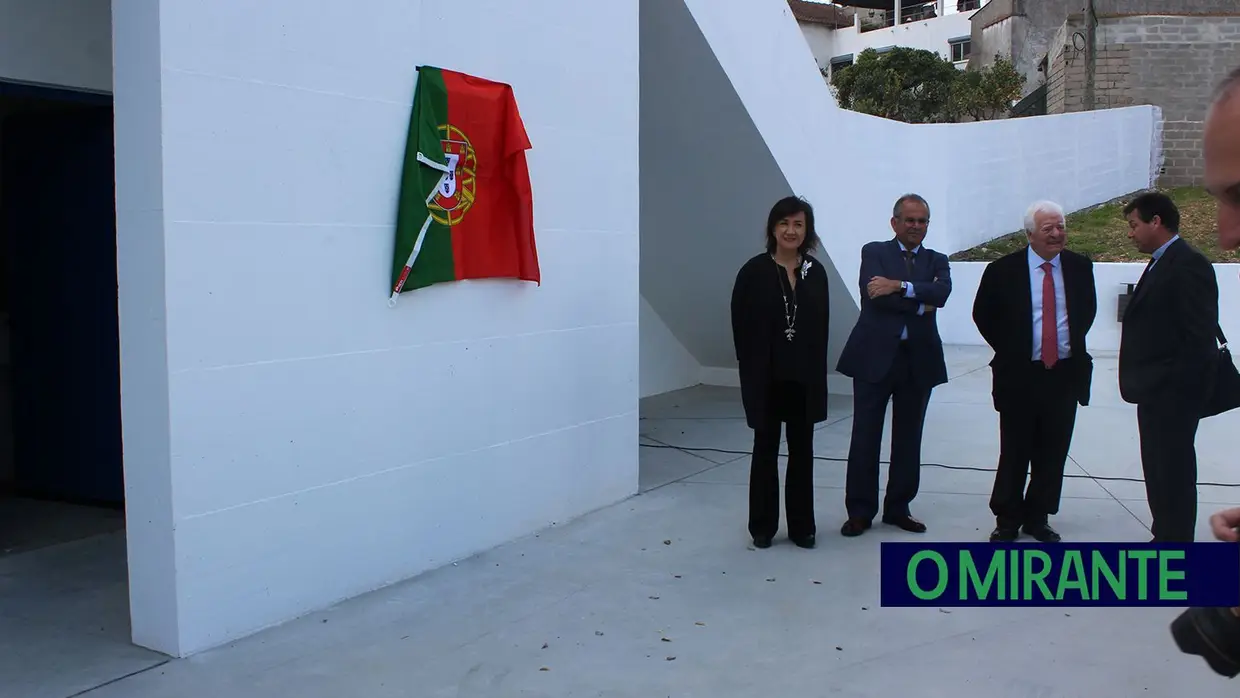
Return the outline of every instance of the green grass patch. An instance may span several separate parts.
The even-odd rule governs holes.
[[[1089,257],[1096,262],[1146,262],[1150,257],[1139,252],[1128,238],[1128,226],[1122,212],[1123,206],[1134,197],[1134,193],[1112,201],[1072,213],[1067,216],[1067,248]],[[1240,262],[1240,253],[1222,251],[1217,244],[1217,203],[1201,186],[1160,190],[1172,197],[1181,213],[1181,235],[1214,262]],[[1027,243],[1024,232],[1015,232],[950,256],[953,261],[990,261],[1023,248]]]

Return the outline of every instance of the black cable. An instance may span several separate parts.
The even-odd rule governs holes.
[[[678,450],[688,452],[714,452],[741,456],[750,455],[751,451],[742,451],[700,447],[696,448],[656,444],[641,443],[641,447]],[[1117,481],[1140,483],[1146,482],[1143,478],[1093,476],[1065,473],[1063,477],[1068,478],[1086,479],[1096,481]],[[962,466],[923,462],[922,467],[933,467],[950,470],[982,472],[995,473],[997,468],[988,468],[969,466]],[[1240,488],[1240,483],[1226,483],[1198,482],[1198,486],[1206,486],[1228,488]],[[848,462],[845,458],[828,457],[814,455],[815,460],[834,462]],[[890,465],[890,461],[879,461],[883,464]],[[787,454],[780,452],[780,457],[787,457]]]

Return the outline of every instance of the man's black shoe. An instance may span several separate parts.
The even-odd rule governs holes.
[[[999,543],[1014,542],[1019,538],[1020,532],[1019,528],[999,526],[992,531],[989,538],[990,542]]]
[[[859,536],[866,530],[870,528],[872,524],[870,521],[857,518],[849,518],[841,528],[841,535],[848,537],[854,537]]]
[[[1047,524],[1038,524],[1034,525],[1026,525],[1023,529],[1025,533],[1031,536],[1039,542],[1046,543],[1056,543],[1061,541],[1061,536],[1052,527]]]

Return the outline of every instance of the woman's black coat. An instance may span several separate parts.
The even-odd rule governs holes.
[[[731,301],[731,320],[743,402],[748,426],[755,429],[769,424],[772,419],[768,403],[772,380],[772,343],[783,340],[782,332],[786,326],[780,280],[777,272],[783,271],[769,254],[762,253],[748,260],[737,273]],[[809,362],[810,371],[801,380],[806,385],[807,416],[812,423],[824,421],[827,416],[827,350],[829,331],[829,302],[828,277],[824,265],[810,255],[804,255],[810,266],[805,279],[798,278],[796,289],[798,304],[795,326],[798,340],[807,342],[807,354],[816,359]]]

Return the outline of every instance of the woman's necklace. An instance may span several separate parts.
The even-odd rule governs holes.
[[[787,280],[787,270],[782,263],[775,259],[777,272],[779,275],[781,294],[783,298],[786,328],[784,331],[787,341],[792,342],[796,332],[795,327],[797,308],[797,304],[794,296],[791,300],[791,305],[787,291],[785,289],[785,284]]]

